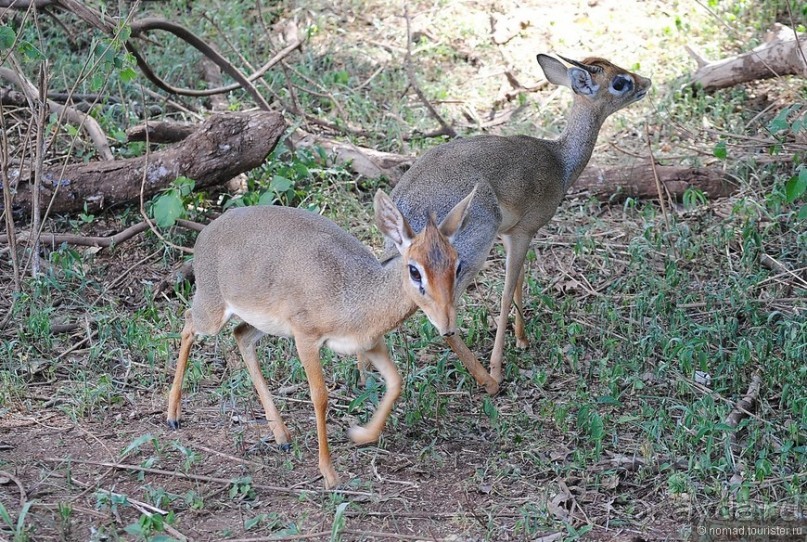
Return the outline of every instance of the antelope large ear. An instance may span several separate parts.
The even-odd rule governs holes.
[[[553,57],[543,54],[538,54],[537,59],[546,77],[551,83],[559,86],[563,86],[571,88],[571,82],[569,78],[569,73],[566,66],[561,62]]]
[[[473,190],[462,200],[458,203],[452,209],[439,225],[439,231],[451,241],[459,230],[461,229],[467,217],[470,204],[474,197],[477,189],[476,185]]]
[[[414,236],[411,228],[408,222],[391,199],[386,193],[379,189],[374,197],[375,219],[376,223],[380,231],[386,236],[393,241],[399,251],[401,252],[410,246]]]

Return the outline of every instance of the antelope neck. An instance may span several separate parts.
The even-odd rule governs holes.
[[[592,111],[591,104],[584,102],[585,98],[575,96],[573,105],[567,116],[567,125],[557,140],[557,143],[564,167],[564,174],[563,178],[564,192],[568,189],[579,176],[587,164],[593,152],[597,137],[604,120],[598,111]]]
[[[403,260],[398,254],[381,262],[380,269],[367,280],[364,290],[365,297],[370,301],[364,310],[360,309],[356,312],[369,311],[364,320],[370,328],[377,329],[384,333],[396,327],[417,310],[417,306],[404,291],[404,274],[401,268]]]

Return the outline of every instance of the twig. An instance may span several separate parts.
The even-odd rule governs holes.
[[[320,532],[316,532],[304,534],[261,537],[236,539],[228,539],[229,542],[265,542],[288,541],[315,539],[320,539],[325,540],[332,534],[331,531],[322,531]],[[342,532],[347,532],[343,530]]]
[[[364,538],[368,537],[377,538],[387,538],[393,540],[404,540],[427,541],[439,542],[449,540],[454,540],[454,538],[436,538],[430,535],[408,535],[408,534],[361,530],[351,529],[344,529],[340,531],[345,534],[355,535]]]
[[[4,477],[14,482],[18,487],[20,495],[20,504],[21,508],[24,506],[27,500],[27,495],[24,487],[21,481],[10,473],[6,471],[0,471],[0,477]]]
[[[42,460],[48,463],[74,463],[107,467],[113,468],[119,470],[124,470],[175,477],[190,480],[204,482],[224,484],[228,485],[233,483],[235,479],[213,477],[202,475],[194,475],[181,472],[159,469],[143,467],[136,465],[71,458],[44,458]],[[312,493],[316,493],[316,490],[296,490],[284,487],[260,484],[253,484],[253,487],[265,490],[297,495]]]
[[[144,221],[129,227],[115,235],[103,237],[99,236],[83,236],[75,234],[67,234],[45,233],[39,235],[40,241],[55,248],[56,245],[63,243],[80,246],[109,247],[117,245],[139,234],[148,229],[148,224]],[[28,240],[34,233],[25,231],[18,234],[18,240]],[[9,242],[8,235],[0,235],[0,242]]]
[[[645,134],[649,155],[650,153],[650,161],[658,194],[658,197],[666,227],[669,230],[670,225],[664,196],[660,180],[656,167],[656,162],[653,153],[647,124],[645,124]]]
[[[431,115],[435,118],[447,135],[451,138],[456,138],[457,134],[450,125],[446,122],[429,101],[418,84],[416,78],[411,60],[411,42],[412,44],[410,17],[408,11],[408,6],[405,6],[404,15],[406,23],[407,45],[405,59],[405,67],[409,82],[419,98]]]
[[[744,397],[735,403],[731,412],[726,418],[724,423],[732,428],[737,426],[742,420],[749,416],[757,403],[762,381],[760,373],[756,372],[753,376],[747,391]]]
[[[257,462],[251,461],[228,454],[202,445],[197,443],[195,447],[207,452],[211,453],[235,462],[245,465],[250,465],[255,467],[259,469],[264,469],[266,465]]]
[[[799,283],[802,288],[807,287],[807,282],[795,272],[791,270],[786,266],[768,254],[764,253],[760,257],[760,263],[769,270],[777,272],[782,276],[789,276]]]
[[[163,30],[175,35],[199,51],[217,65],[226,73],[238,82],[240,87],[250,94],[261,109],[270,110],[269,104],[257,90],[247,77],[242,74],[238,69],[208,44],[189,30],[178,24],[159,18],[146,18],[138,21],[133,21],[131,25],[132,37],[138,37],[150,30]],[[137,51],[131,43],[127,41],[126,46],[135,57],[142,71],[157,84],[153,77],[157,78],[144,59]],[[179,91],[167,85],[160,87],[169,92]]]
[[[204,120],[204,117],[197,112],[184,105],[158,93],[146,87],[141,84],[139,90],[146,95],[154,99],[159,100],[175,109],[176,110],[184,113],[198,120]]]
[[[807,58],[801,46],[800,40],[797,29],[798,27],[794,19],[790,3],[787,3],[786,5],[796,43],[796,49],[801,57],[804,68],[804,72],[802,73],[807,73]]]
[[[48,107],[61,118],[63,117],[69,122],[77,125],[89,135],[96,149],[104,160],[114,160],[113,155],[108,145],[106,136],[97,121],[90,116],[83,113],[72,107],[60,104],[52,100],[47,100]],[[35,86],[23,76],[15,71],[4,67],[0,67],[0,77],[11,82],[21,89],[32,104],[37,98],[38,93]]]
[[[10,181],[8,174],[8,166],[9,162],[7,130],[5,121],[6,117],[2,104],[0,102],[0,183],[2,183],[3,197],[3,205],[5,218],[6,234],[7,241],[9,245],[12,264],[14,291],[19,292],[21,288],[19,261],[17,251],[16,229],[15,227],[12,209],[13,202],[12,199]],[[10,317],[11,309],[7,316],[0,325],[0,330],[4,327]]]
[[[277,63],[301,46],[301,41],[294,42],[279,52],[265,64],[251,75],[245,76],[206,42],[184,27],[166,20],[157,18],[148,18],[132,23],[132,37],[137,37],[148,30],[157,29],[168,31],[195,48],[221,68],[226,73],[235,79],[237,83],[213,89],[197,90],[173,87],[159,78],[153,71],[131,42],[127,42],[127,49],[134,55],[139,66],[148,79],[160,88],[174,94],[197,97],[221,94],[241,88],[249,92],[262,108],[268,109],[268,105],[252,84],[253,81],[259,78]]]
[[[47,106],[47,94],[48,60],[46,59],[40,66],[39,74],[38,101],[36,101],[37,120],[34,159],[34,176],[32,186],[32,231],[34,235],[31,253],[31,273],[34,278],[38,278],[41,266],[40,255],[40,237],[41,227],[40,190],[44,157],[44,133],[46,128]]]

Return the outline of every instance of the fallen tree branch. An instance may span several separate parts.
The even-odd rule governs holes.
[[[762,381],[761,376],[757,371],[753,376],[747,391],[744,397],[735,403],[732,410],[725,420],[725,424],[731,427],[735,427],[744,419],[749,416],[757,403]]]
[[[85,236],[77,234],[42,233],[38,236],[42,244],[50,245],[54,249],[59,245],[63,243],[79,246],[102,247],[111,247],[116,246],[124,242],[149,229],[148,222],[142,221],[131,226],[114,235],[108,236]],[[203,225],[194,222],[183,220],[178,220],[176,225],[197,231],[200,231]],[[27,241],[33,237],[33,233],[29,231],[17,232],[16,239],[19,241]],[[7,243],[9,239],[7,234],[0,235],[0,243]]]
[[[39,9],[46,7],[53,4],[53,0],[0,0],[0,8],[11,8],[19,10],[28,10],[32,5]]]
[[[368,178],[387,177],[395,182],[414,161],[412,157],[358,146],[342,141],[311,133],[299,129],[289,136],[287,142],[291,148],[302,148],[321,147],[335,156],[336,163],[347,166],[356,173]],[[167,143],[183,140],[195,130],[195,126],[173,122],[151,122],[146,125],[139,125],[130,129],[127,133],[129,141],[145,141],[148,129],[148,141],[155,143]]]
[[[263,111],[225,113],[213,115],[192,134],[180,143],[145,156],[111,162],[93,162],[85,164],[73,164],[43,172],[43,199],[52,198],[51,213],[69,213],[82,210],[85,205],[91,210],[139,200],[141,182],[145,174],[144,196],[150,197],[165,188],[179,176],[185,176],[194,180],[198,189],[219,185],[241,173],[248,171],[262,164],[285,130],[286,124],[279,113]],[[15,210],[19,209],[24,214],[29,214],[31,209],[31,192],[23,187],[27,180],[21,180],[15,200]]]
[[[410,20],[407,6],[405,6],[404,16],[406,21],[407,45],[405,60],[405,67],[410,86],[411,85],[418,97],[430,113],[441,126],[443,131],[451,138],[456,138],[457,134],[450,125],[446,122],[429,101],[418,84],[412,63],[411,52],[411,46],[412,40]]]
[[[349,166],[353,172],[368,178],[387,177],[394,184],[411,165],[414,161],[414,157],[380,151],[325,137],[308,133],[298,129],[290,136],[288,141],[292,147],[321,147],[327,151],[334,154],[336,163]]]
[[[129,142],[136,141],[146,141],[159,144],[174,143],[184,140],[196,130],[198,126],[191,124],[181,124],[176,122],[158,121],[150,121],[146,124],[131,127],[127,132],[127,139]]]
[[[132,37],[139,37],[151,30],[163,30],[173,34],[193,47],[216,64],[226,73],[236,80],[243,89],[250,94],[261,109],[269,110],[269,105],[246,76],[245,76],[233,65],[212,47],[185,27],[160,18],[145,18],[145,19],[133,21],[131,25]],[[182,89],[178,89],[166,84],[155,75],[145,60],[139,53],[131,42],[127,41],[127,49],[134,55],[141,70],[154,83],[167,92],[178,94]]]
[[[183,281],[186,280],[193,282],[195,279],[193,264],[192,259],[184,262],[178,267],[176,267],[157,284],[154,289],[153,294],[155,298],[160,295],[166,294],[173,289],[174,285]]]
[[[105,134],[97,121],[90,116],[83,113],[72,107],[66,106],[49,99],[47,104],[51,112],[84,130],[90,138],[103,160],[112,161],[114,158]],[[37,102],[39,98],[37,88],[20,73],[9,68],[0,67],[0,79],[5,79],[19,88],[25,96],[29,104]]]
[[[718,169],[665,166],[653,166],[648,160],[632,166],[606,169],[589,165],[569,192],[574,193],[588,192],[599,200],[622,200],[628,197],[647,199],[659,196],[655,177],[671,198],[680,200],[688,188],[697,188],[711,198],[728,197],[740,187],[727,175]],[[387,177],[393,186],[416,159],[412,156],[383,152],[315,134],[298,130],[289,136],[288,142],[291,148],[318,146],[334,154],[336,163],[346,165],[356,173],[369,178]],[[182,138],[189,130],[189,126],[176,123],[150,123],[150,137],[157,136],[161,142]],[[130,130],[130,136],[135,140],[145,140],[145,126],[139,126]]]
[[[174,87],[161,79],[156,75],[142,56],[134,50],[134,54],[140,68],[149,80],[162,89],[173,94],[196,97],[203,97],[226,93],[244,87],[241,82],[215,88],[199,90]],[[271,59],[249,76],[243,78],[251,86],[252,82],[263,76],[266,72],[291,53],[300,47],[301,41],[291,44],[280,51]],[[205,51],[209,51],[218,55],[213,49],[199,38],[195,38],[199,41],[201,49],[192,43],[190,43],[228,74],[233,75],[220,62],[216,62],[213,56],[208,55]],[[231,66],[229,62],[221,58]],[[238,81],[240,79],[233,77]]]
[[[692,168],[672,166],[655,166],[656,171],[648,160],[631,166],[606,169],[594,166],[587,167],[570,190],[570,194],[586,192],[602,201],[622,200],[626,198],[651,199],[659,196],[655,181],[656,173],[660,183],[672,198],[680,200],[688,188],[699,189],[712,199],[726,197],[736,192],[740,188],[725,172],[711,168]]]
[[[807,52],[807,41],[800,39],[793,30],[778,23],[768,35],[768,42],[748,52],[716,62],[700,65],[693,76],[693,81],[707,90],[723,88],[750,81],[788,75],[798,75],[807,76],[807,66],[804,59]],[[704,61],[697,54],[690,50],[690,54],[694,56],[699,64]]]

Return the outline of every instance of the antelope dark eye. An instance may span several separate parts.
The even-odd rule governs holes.
[[[620,92],[626,92],[632,89],[633,83],[629,78],[619,76],[614,79],[612,83],[612,87],[615,91]]]
[[[459,277],[462,271],[462,263],[460,262],[458,262],[456,270],[456,276]]]
[[[422,279],[421,275],[418,269],[413,265],[409,265],[409,272],[411,279],[417,283],[420,283]]]

